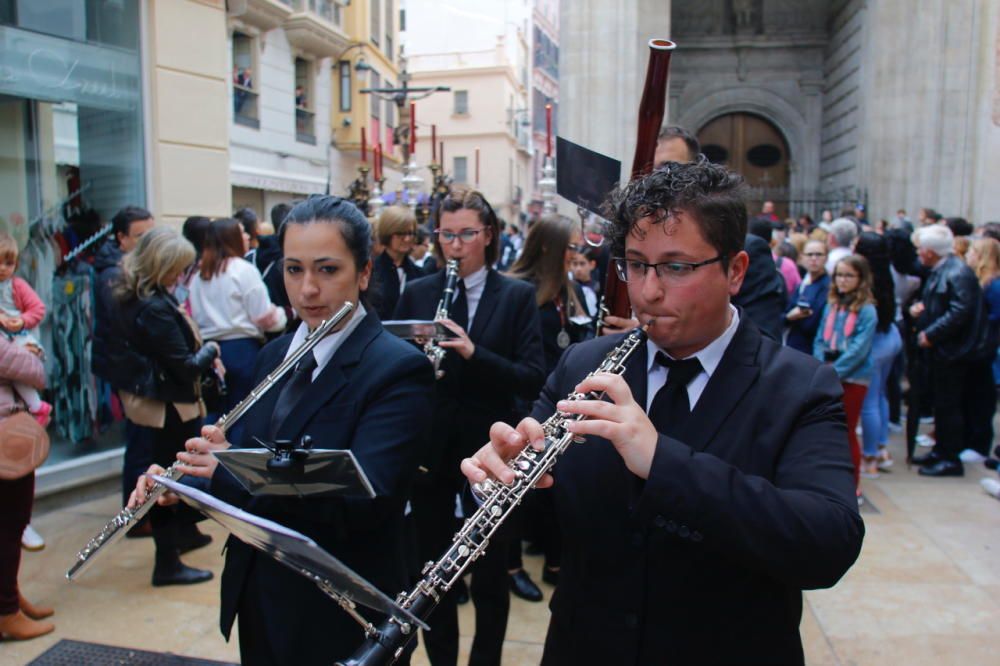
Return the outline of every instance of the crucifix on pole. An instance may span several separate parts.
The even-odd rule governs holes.
[[[407,69],[407,59],[404,54],[404,49],[400,45],[399,56],[400,69],[398,78],[400,83],[399,87],[391,88],[364,88],[358,91],[362,94],[370,94],[383,100],[391,101],[396,105],[398,118],[397,126],[394,130],[394,143],[402,147],[404,164],[409,162],[410,156],[410,107],[408,102],[425,98],[436,92],[446,92],[452,90],[447,86],[409,86],[411,76]]]

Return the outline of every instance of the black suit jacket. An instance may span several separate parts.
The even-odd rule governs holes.
[[[532,285],[503,276],[490,269],[469,333],[476,350],[468,362],[453,351],[448,351],[442,366],[445,376],[436,383],[434,428],[430,448],[422,466],[433,475],[438,472],[456,478],[460,476],[457,461],[472,454],[488,440],[489,429],[495,421],[510,421],[517,415],[516,398],[535,400],[544,381],[544,360],[538,311]],[[394,319],[433,319],[444,288],[445,274],[443,270],[407,285],[394,314]]]
[[[404,506],[430,426],[432,369],[425,356],[385,331],[374,313],[369,312],[314,380],[306,398],[293,409],[284,422],[276,438],[297,440],[310,434],[315,448],[351,449],[377,492],[376,499],[252,497],[220,465],[211,483],[211,493],[248,511],[303,533],[392,598],[408,586],[402,526]],[[270,627],[266,639],[282,664],[329,664],[352,653],[364,638],[362,630],[340,607],[306,578],[230,536],[222,579],[221,630],[228,637],[245,586],[251,576],[272,602],[262,609]],[[260,399],[246,416],[244,446],[257,448],[251,437],[268,438],[271,415],[287,376]],[[287,335],[265,346],[259,354],[256,374],[259,381],[281,363],[293,336]],[[360,608],[371,619],[376,615]]]
[[[764,338],[746,316],[677,439],[660,435],[649,478],[644,484],[628,470],[609,441],[592,437],[584,444],[572,445],[555,466],[554,501],[564,536],[560,578],[554,599],[543,664],[787,664],[804,662],[799,632],[803,589],[832,587],[859,555],[864,529],[858,514],[839,381],[830,367]],[[553,413],[554,406],[623,339],[617,334],[572,346],[549,378],[532,414],[540,421]],[[628,361],[625,376],[639,405],[646,405],[646,345]]]
[[[384,320],[390,319],[397,305],[400,295],[400,282],[396,267],[388,253],[383,251],[373,262],[372,287],[369,291],[369,295],[380,318]],[[407,289],[414,280],[425,276],[424,271],[414,264],[410,257],[406,257],[401,265],[407,278]]]
[[[733,303],[743,308],[744,316],[754,322],[760,331],[773,340],[780,341],[783,333],[785,304],[787,297],[787,289],[783,278],[776,265],[767,242],[757,236],[750,234],[746,236],[745,249],[749,256],[749,266],[739,293],[733,299]]]

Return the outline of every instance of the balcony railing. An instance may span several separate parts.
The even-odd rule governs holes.
[[[315,113],[304,107],[295,107],[296,131],[296,140],[300,142],[315,145],[316,141],[314,126],[315,120]]]
[[[239,84],[233,83],[234,123],[257,129],[259,129],[260,125],[258,110],[258,93],[251,88]]]
[[[332,0],[308,0],[307,6],[309,10],[317,14],[326,20],[339,27],[341,23],[340,4]]]

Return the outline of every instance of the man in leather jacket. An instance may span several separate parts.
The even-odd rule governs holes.
[[[921,300],[911,307],[910,313],[916,321],[919,346],[930,351],[931,375],[934,386],[934,409],[937,443],[932,452],[913,461],[921,466],[920,474],[926,476],[961,476],[965,473],[958,454],[969,445],[969,440],[982,435],[983,425],[977,415],[982,411],[977,389],[981,384],[978,376],[989,372],[991,351],[985,306],[981,288],[974,273],[953,251],[953,234],[945,225],[934,225],[919,229],[916,240],[920,262],[931,269],[925,281]]]

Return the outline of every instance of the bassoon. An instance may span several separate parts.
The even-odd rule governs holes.
[[[657,141],[665,111],[666,96],[671,55],[676,46],[673,42],[665,39],[653,39],[648,42],[650,52],[645,81],[639,109],[636,146],[630,178],[634,179],[652,171]],[[631,308],[626,285],[619,277],[616,271],[609,267],[606,276],[600,316],[603,320],[605,314],[627,319],[631,317]]]

